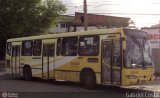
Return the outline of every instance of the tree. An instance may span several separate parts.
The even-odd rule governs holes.
[[[0,38],[1,36],[0,43],[0,48],[1,54],[0,52],[0,57],[2,57],[2,50],[4,54],[5,52],[4,53],[5,47],[5,43],[8,38],[20,37],[25,36],[35,35],[39,34],[43,32],[49,28],[51,24],[55,24],[56,23],[56,19],[58,18],[60,14],[64,13],[66,9],[62,2],[61,2],[57,0],[47,0],[47,2],[46,2],[43,0],[0,0]]]

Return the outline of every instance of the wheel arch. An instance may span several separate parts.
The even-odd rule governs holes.
[[[23,67],[23,68],[27,67],[31,68],[32,67],[28,64],[25,64]]]
[[[25,68],[29,68],[31,71],[31,75],[32,73],[32,69],[30,65],[29,64],[25,64],[23,67],[23,73]]]
[[[32,78],[32,70],[30,65],[26,64],[23,66],[23,76],[25,80],[30,81]]]
[[[89,67],[87,67],[83,68],[80,72],[80,81],[81,83],[85,72],[89,72],[93,73],[96,81],[97,81],[95,73],[93,69]]]

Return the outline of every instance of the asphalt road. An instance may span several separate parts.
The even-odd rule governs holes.
[[[9,97],[8,98],[49,98],[154,98],[153,95],[154,94],[153,92],[140,90],[130,89],[123,88],[110,86],[97,86],[96,90],[88,90],[84,88],[83,87],[82,85],[78,83],[68,82],[63,82],[50,80],[46,80],[34,78],[32,81],[26,81],[21,78],[16,76],[12,76],[8,74],[7,74],[0,76],[0,97],[5,98],[1,96],[2,94],[3,96],[7,93]]]

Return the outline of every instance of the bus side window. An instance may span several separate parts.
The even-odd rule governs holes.
[[[25,40],[27,41],[23,41],[22,44],[22,53],[21,51],[22,56],[32,56],[32,52],[33,42],[32,40]]]
[[[99,36],[82,36],[81,38],[80,36],[79,43],[79,55],[82,56],[98,56],[99,52]]]
[[[42,40],[34,40],[33,52],[33,56],[40,56],[41,54],[41,50],[42,46],[41,48],[42,44]]]
[[[57,47],[56,51],[57,49],[56,54],[58,56],[60,56],[61,52],[61,38],[58,38],[57,43]]]
[[[77,51],[78,47],[77,43],[78,45],[78,37],[65,37],[67,38],[63,38],[62,41],[62,50],[61,55],[64,56],[77,56]]]

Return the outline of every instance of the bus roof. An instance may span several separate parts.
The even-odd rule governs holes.
[[[86,31],[74,32],[61,33],[57,34],[48,34],[44,35],[32,36],[25,37],[15,38],[8,39],[7,42],[18,41],[28,40],[39,39],[55,38],[62,37],[77,36],[89,35],[100,34],[105,34],[109,33],[107,34],[112,33],[119,33],[123,36],[124,35],[122,31],[123,31],[123,28],[113,28],[109,29],[105,29],[91,30]]]

